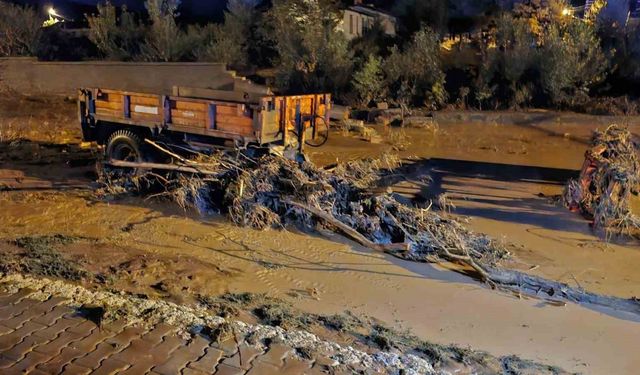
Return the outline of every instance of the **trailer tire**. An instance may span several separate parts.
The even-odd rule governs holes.
[[[139,136],[130,130],[117,130],[109,136],[105,152],[105,158],[108,160],[115,160],[135,162],[142,162],[143,158],[142,147],[143,143]]]

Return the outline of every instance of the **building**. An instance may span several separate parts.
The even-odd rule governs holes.
[[[350,40],[363,35],[377,22],[378,22],[387,35],[396,36],[397,19],[392,15],[379,9],[369,6],[358,4],[345,9],[342,27],[347,40]]]

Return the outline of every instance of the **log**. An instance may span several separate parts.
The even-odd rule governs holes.
[[[115,167],[130,168],[152,169],[172,171],[187,173],[190,173],[206,175],[216,175],[219,173],[212,171],[204,170],[192,167],[172,164],[166,164],[154,163],[142,162],[140,163],[136,162],[132,162],[117,160],[110,160],[104,163]]]
[[[338,228],[342,232],[350,238],[364,246],[377,251],[387,252],[391,251],[391,252],[400,250],[403,251],[409,251],[410,245],[406,243],[386,244],[378,244],[371,241],[349,226],[341,222],[331,215],[321,210],[305,204],[289,200],[285,200],[284,203],[303,209],[311,213],[317,217]]]

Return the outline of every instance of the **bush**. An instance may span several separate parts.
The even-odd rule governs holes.
[[[274,0],[272,9],[267,13],[267,22],[264,34],[273,45],[277,56],[275,63],[276,70],[276,84],[281,91],[292,92],[330,91],[336,94],[348,84],[352,68],[352,64],[347,42],[342,32],[336,28],[341,21],[341,14],[339,10],[331,0],[308,1],[302,0]]]
[[[358,71],[354,74],[352,83],[356,92],[361,100],[361,104],[367,106],[372,100],[376,100],[382,97],[385,86],[384,82],[384,78],[382,70],[382,58],[370,55],[361,70]]]
[[[256,9],[257,2],[254,0],[230,0],[225,11],[225,21],[223,25],[211,25],[211,39],[203,50],[198,52],[198,60],[222,62],[234,67],[246,67],[249,63],[248,53],[252,43],[252,35],[256,26],[259,15]]]
[[[0,56],[32,56],[36,55],[39,43],[40,33],[42,23],[34,9],[29,7],[24,7],[0,1]]]
[[[436,34],[429,27],[424,27],[416,33],[402,52],[397,46],[392,47],[391,54],[384,63],[384,70],[387,82],[392,92],[393,99],[402,106],[410,104],[425,105],[432,107],[442,106],[446,102],[448,95],[444,88],[445,76],[441,67],[440,56],[440,45]]]
[[[596,34],[595,26],[578,20],[573,20],[565,25],[552,25],[545,34],[542,46],[540,50],[540,58],[538,66],[542,88],[551,103],[556,105],[560,104],[575,105],[578,98],[588,99],[589,89],[604,79],[608,64],[600,45],[600,41]]]
[[[89,38],[106,58],[110,60],[122,60],[126,61],[135,59],[140,53],[140,46],[143,42],[145,35],[145,27],[137,21],[132,13],[128,12],[126,7],[122,8],[121,16],[119,21],[116,16],[116,8],[108,2],[103,5],[97,4],[98,14],[87,16],[87,20],[89,25]]]

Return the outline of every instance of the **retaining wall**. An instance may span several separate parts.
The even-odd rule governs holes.
[[[51,94],[74,95],[79,87],[100,87],[112,89],[170,94],[174,85],[187,86],[225,90],[239,90],[249,92],[265,92],[266,88],[238,77],[232,72],[226,70],[224,64],[208,63],[152,63],[95,61],[85,62],[40,62],[32,58],[0,58],[0,85],[23,94]]]

